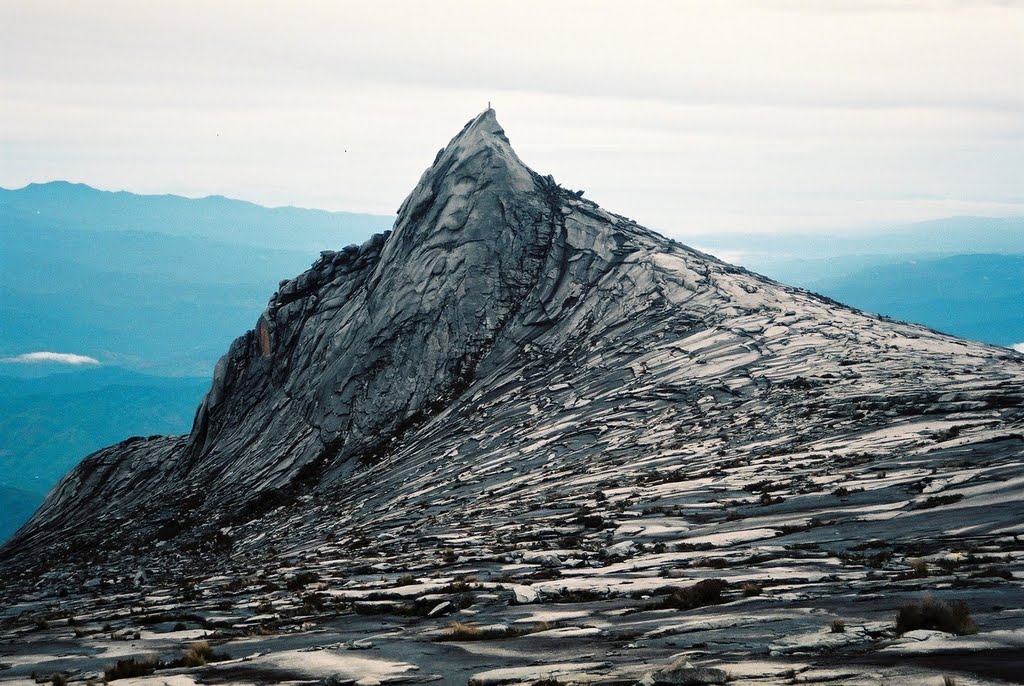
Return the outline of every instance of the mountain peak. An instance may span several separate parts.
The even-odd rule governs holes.
[[[398,210],[396,232],[400,234],[416,233],[405,228],[408,223],[417,224],[432,203],[441,198],[467,198],[480,190],[493,186],[489,192],[507,192],[528,193],[536,190],[535,175],[517,156],[496,117],[495,111],[489,108],[468,122],[463,128],[437,155],[432,165],[424,172],[416,186]]]
[[[0,552],[0,629],[23,643],[26,630],[67,644],[66,623],[40,629],[56,610],[122,622],[120,633],[149,617],[217,615],[234,626],[260,628],[271,607],[274,628],[294,627],[295,646],[332,646],[370,632],[394,654],[422,662],[421,680],[462,678],[480,661],[426,648],[442,637],[459,638],[440,624],[467,617],[513,626],[531,611],[516,606],[582,600],[610,629],[585,633],[602,663],[573,663],[597,683],[633,683],[645,665],[679,650],[659,639],[679,632],[681,599],[703,577],[750,657],[821,647],[821,617],[835,615],[837,598],[885,589],[906,576],[907,555],[946,559],[957,550],[1001,551],[1014,556],[996,576],[1020,578],[1020,437],[1024,427],[1024,363],[1010,352],[870,315],[714,260],[607,212],[524,166],[489,109],[461,129],[421,178],[390,233],[321,257],[310,270],[281,284],[254,329],[239,337],[221,360],[190,437],[135,438],[90,455],[54,489],[30,522]],[[331,658],[309,673],[286,671],[309,661],[271,637],[265,660],[230,666],[232,679],[308,681],[362,676]],[[888,632],[859,632],[822,661],[894,647]],[[750,620],[751,606],[774,613],[789,597],[799,601],[776,639]],[[899,597],[858,610],[856,626],[890,626]],[[471,570],[482,579],[439,604],[439,582]],[[406,630],[381,636],[378,622],[357,618],[376,596],[372,613],[389,613]],[[775,582],[783,567],[785,588],[766,583],[767,602],[739,595],[752,578]],[[527,681],[566,668],[565,651],[551,650]],[[260,636],[224,635],[232,655],[248,654]],[[495,657],[496,668],[533,659],[533,651]],[[709,546],[731,563],[702,571]],[[306,615],[328,613],[315,632],[304,638]],[[647,637],[635,652],[619,650],[626,635]],[[979,587],[975,608],[991,607],[989,582]],[[1005,626],[1006,617],[986,612],[979,627]],[[498,669],[468,679],[488,684],[509,672]],[[77,674],[97,667],[92,653],[75,663]],[[1010,652],[985,663],[1009,664]],[[639,592],[661,597],[640,603]]]
[[[456,139],[460,141],[467,147],[481,144],[491,138],[497,138],[508,144],[508,140],[503,129],[497,120],[496,113],[493,108],[488,108],[467,123]]]

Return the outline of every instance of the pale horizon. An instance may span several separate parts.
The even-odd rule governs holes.
[[[2,25],[0,187],[61,180],[142,194],[220,195],[261,204],[392,215],[440,147],[490,101],[516,150],[528,165],[603,205],[669,235],[771,231],[833,233],[954,216],[1024,216],[1024,81],[1024,6],[1011,2],[848,2],[830,4],[778,2],[641,3],[626,9],[615,3],[376,4],[372,8],[352,3],[73,3],[7,4]]]

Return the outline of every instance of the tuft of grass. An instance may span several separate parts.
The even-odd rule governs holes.
[[[947,675],[943,675],[943,686],[957,686],[957,682],[956,679]]]
[[[990,565],[970,573],[970,578],[1001,578],[1007,580],[1013,580],[1014,576],[1012,572],[1005,567],[994,565]]]
[[[456,621],[450,624],[446,631],[437,638],[438,641],[472,641],[519,637],[542,629],[535,628],[529,629],[512,628],[492,629],[482,628],[476,625]],[[550,625],[544,624],[544,628],[550,628]]]
[[[929,576],[929,569],[927,561],[921,558],[915,558],[910,561],[910,565],[913,572],[913,576],[916,578],[924,578]]]
[[[159,665],[158,659],[151,657],[143,658],[138,661],[134,658],[119,660],[112,666],[108,667],[104,670],[104,680],[108,682],[120,679],[147,676],[153,673]]]
[[[909,631],[920,629],[937,630],[957,635],[975,634],[978,627],[971,617],[968,606],[961,601],[948,603],[926,595],[921,601],[905,603],[898,609],[896,617],[896,632],[901,635]]]
[[[459,622],[452,622],[449,626],[444,636],[446,640],[460,641],[471,640],[479,640],[482,636],[484,632],[476,625]]]
[[[846,629],[845,622],[840,619],[835,619],[831,621],[830,626],[831,633],[845,633]]]
[[[724,601],[721,593],[728,588],[728,583],[721,579],[714,578],[702,580],[691,586],[674,591],[659,604],[659,608],[668,608],[684,610],[689,610],[707,606],[720,604]]]
[[[67,686],[68,680],[66,676],[61,672],[54,672],[50,677],[50,681],[53,686]]]
[[[207,641],[204,640],[191,643],[185,650],[181,660],[184,667],[196,667],[205,665],[212,661],[214,657],[214,651]]]
[[[763,589],[759,584],[751,582],[743,583],[742,590],[743,597],[750,597],[762,595]]]

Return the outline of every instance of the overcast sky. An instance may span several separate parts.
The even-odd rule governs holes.
[[[423,2],[162,2],[0,1],[0,187],[59,178],[142,193],[221,194],[257,202],[383,213],[393,213],[440,147],[491,100],[516,150],[529,165],[610,208],[667,233],[809,229],[826,231],[961,214],[1024,215],[1024,7],[1014,2],[783,0],[680,2],[437,1]]]

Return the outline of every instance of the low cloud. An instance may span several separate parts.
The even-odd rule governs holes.
[[[1016,351],[1022,353],[1024,353],[1024,342],[1020,342],[1012,345],[1011,348]]]
[[[0,358],[0,362],[18,364],[39,364],[43,363],[60,364],[79,366],[88,366],[99,365],[100,363],[97,359],[87,356],[67,353],[47,352],[31,352],[12,357]]]

